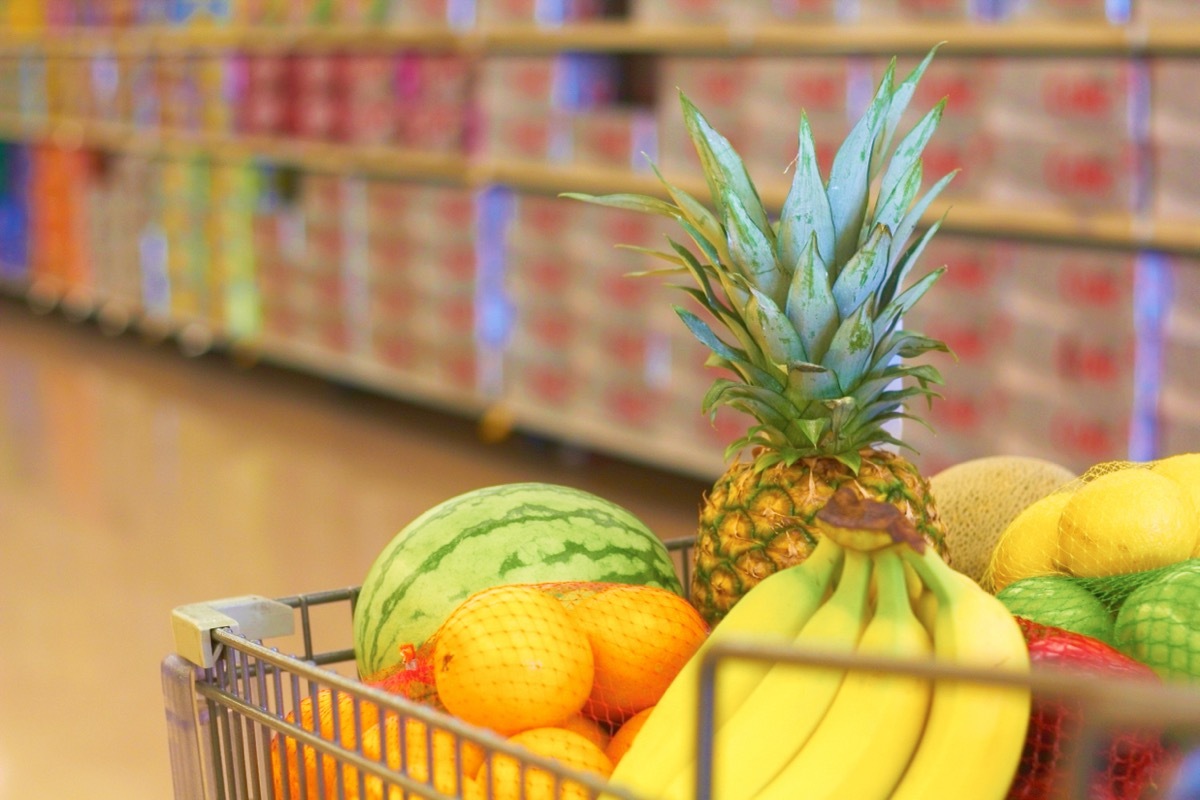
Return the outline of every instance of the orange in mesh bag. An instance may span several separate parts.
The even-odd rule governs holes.
[[[707,626],[686,599],[658,587],[590,582],[558,582],[494,587],[472,595],[452,612],[430,639],[421,645],[403,668],[378,680],[411,698],[437,706],[470,723],[508,735],[538,727],[568,727],[599,743],[623,722],[656,702],[708,634]],[[589,731],[580,717],[600,723],[599,731]]]

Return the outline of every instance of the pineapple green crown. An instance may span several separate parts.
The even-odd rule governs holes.
[[[705,414],[725,405],[750,414],[758,423],[727,449],[727,458],[748,446],[758,448],[757,468],[827,455],[858,471],[861,449],[879,444],[907,445],[886,431],[888,421],[905,418],[924,422],[904,410],[907,399],[922,396],[931,401],[942,378],[934,366],[904,363],[932,350],[949,351],[944,343],[901,327],[902,318],[944,272],[941,267],[906,288],[905,281],[941,221],[934,223],[910,244],[922,216],[955,174],[945,175],[918,199],[923,179],[921,155],[942,117],[944,101],[928,112],[892,147],[897,128],[920,79],[936,52],[935,47],[904,81],[894,85],[895,59],[890,63],[871,102],[836,153],[827,182],[821,181],[813,134],[802,112],[794,175],[778,220],[772,223],[739,155],[681,92],[683,117],[703,167],[714,211],[657,174],[672,202],[639,195],[564,195],[598,204],[675,218],[698,249],[698,253],[671,239],[671,253],[634,248],[673,264],[653,274],[689,274],[694,284],[677,287],[691,295],[732,338],[722,338],[698,315],[678,306],[674,309],[696,338],[712,351],[706,364],[731,370],[739,379],[718,378],[702,401]]]

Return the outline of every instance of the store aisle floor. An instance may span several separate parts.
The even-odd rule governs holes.
[[[134,336],[107,338],[91,325],[73,325],[60,316],[37,317],[12,301],[0,300],[0,798],[169,798],[172,792],[158,664],[172,648],[168,612],[183,603],[251,593],[278,596],[358,584],[378,550],[413,516],[442,499],[477,486],[520,480],[555,481],[598,492],[634,511],[664,537],[691,535],[701,486],[698,482],[599,458],[564,459],[561,450],[518,439],[497,447],[480,445],[470,424],[394,402],[364,396],[309,379],[264,368],[241,370],[222,357],[186,360],[170,345],[150,346]]]

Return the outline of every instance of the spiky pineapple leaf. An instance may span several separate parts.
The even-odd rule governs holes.
[[[675,206],[662,200],[644,195],[628,193],[619,193],[603,195],[594,195],[574,192],[559,194],[560,198],[579,200],[590,204],[620,209],[629,210],[677,219],[682,219],[682,212]]]
[[[881,365],[890,363],[894,358],[911,359],[932,351],[950,353],[949,348],[943,341],[909,330],[901,329],[892,332],[881,341],[877,347],[873,359],[873,363]]]
[[[853,391],[861,398],[870,398],[882,396],[894,384],[915,381],[921,391],[930,391],[926,388],[930,385],[943,385],[943,380],[939,370],[932,365],[926,364],[917,365],[894,363],[879,371],[875,371]]]
[[[679,224],[697,246],[701,252],[711,265],[715,265],[723,263],[721,253],[707,239],[704,235],[700,232],[689,222],[685,219],[680,219]],[[718,272],[713,266],[709,266],[706,271],[715,276]]]
[[[908,398],[926,396],[930,395],[932,391],[921,386],[905,386],[904,388],[881,393],[876,400],[866,405],[861,409],[860,418],[864,420],[877,420],[895,418],[890,416],[895,410],[903,408]],[[856,433],[852,428],[851,433]]]
[[[886,419],[873,426],[864,428],[853,435],[857,438],[872,442],[872,446],[892,445],[899,449],[905,449],[913,452],[917,452],[912,446],[889,433],[883,425]],[[922,419],[922,424],[929,427]]]
[[[945,217],[936,221],[925,231],[921,238],[916,241],[888,273],[888,279],[881,288],[877,296],[877,307],[886,308],[893,300],[922,254],[926,246],[940,228]]]
[[[651,164],[653,171],[676,204],[680,212],[691,226],[706,240],[717,254],[717,259],[712,259],[726,264],[729,260],[725,232],[716,216],[705,206],[685,190],[675,186],[665,179],[656,165]]]
[[[705,321],[692,312],[679,306],[673,306],[673,309],[696,339],[707,348],[721,357],[731,361],[747,362],[749,360],[745,351],[733,347],[720,338]]]
[[[814,137],[806,114],[802,113],[799,134],[799,146],[794,175],[778,221],[777,250],[780,262],[788,269],[797,263],[815,235],[817,251],[823,263],[828,263],[834,256],[835,234],[832,214],[819,168]]]
[[[830,424],[828,418],[822,417],[808,420],[803,418],[794,420],[791,427],[799,431],[812,448],[818,448],[822,439]]]
[[[938,180],[908,212],[903,218],[893,233],[892,253],[890,258],[891,266],[895,265],[904,253],[909,239],[918,225],[921,218],[935,198],[944,190],[958,173],[957,169]]]
[[[753,468],[755,471],[760,473],[784,461],[785,457],[784,453],[773,450],[769,450],[759,455],[754,461]]]
[[[728,212],[724,206],[727,188],[738,195],[754,223],[765,236],[772,237],[773,232],[761,200],[740,156],[727,139],[713,128],[702,114],[681,91],[680,96],[685,124],[701,162],[710,193],[722,217]]]
[[[691,251],[681,244],[668,237],[668,242],[681,262],[690,273],[703,295],[702,305],[711,310],[716,306],[721,305],[712,287],[710,280],[712,269],[701,264]]]
[[[788,318],[771,297],[751,286],[751,298],[745,311],[745,317],[748,328],[757,339],[764,344],[764,352],[776,364],[782,365],[798,361],[808,361],[808,356],[800,336]]]
[[[903,317],[913,306],[945,272],[946,268],[942,267],[930,272],[891,301],[887,306],[877,317],[873,326],[873,336],[876,341],[880,341],[895,329]]]
[[[799,334],[810,360],[817,363],[821,361],[836,330],[839,320],[826,265],[819,253],[818,237],[815,232],[810,235],[809,243],[798,258],[786,299],[785,314]]]
[[[670,284],[667,288],[673,288],[686,294],[693,298],[699,306],[710,312],[714,318],[719,319],[728,311],[719,301],[714,298],[710,298],[705,295],[703,290],[697,287],[688,285],[678,285]]]
[[[923,59],[895,89],[891,95],[883,133],[878,141],[877,156],[886,153],[891,146],[896,131],[919,83],[943,42],[934,45]],[[878,160],[873,177],[883,165]]]
[[[707,322],[688,310],[675,305],[674,310],[697,340],[731,365],[744,381],[778,392],[782,391],[784,387],[783,380],[757,363],[762,358],[755,358],[756,354],[732,346],[716,335]]]
[[[760,426],[756,426],[749,428],[748,432],[725,448],[725,459],[729,460],[743,450],[749,448],[760,448],[758,453],[755,457],[756,469],[758,460],[765,455],[773,453],[781,453],[786,461],[787,455],[786,451],[787,443],[781,436],[773,435],[771,431]]]
[[[850,449],[844,451],[832,453],[832,456],[857,475],[861,468],[862,459],[858,449]]]
[[[775,302],[783,302],[786,290],[784,276],[777,263],[773,244],[754,222],[738,194],[727,190],[723,204],[726,210],[725,225],[728,251],[733,264],[750,282],[750,286],[760,290]]]
[[[780,431],[785,430],[795,411],[778,393],[767,388],[721,378],[714,382],[703,399],[701,408],[703,413],[708,413],[717,407],[723,405],[733,406],[751,415],[765,426]]]
[[[947,101],[942,100],[921,119],[905,136],[897,147],[884,172],[879,191],[879,198],[891,198],[897,189],[910,181],[909,174],[915,165],[919,165],[925,148],[940,123]],[[916,193],[915,189],[908,195],[909,202],[893,204],[899,207],[896,216],[897,221],[907,209]]]
[[[829,410],[829,433],[833,440],[835,448],[840,450],[845,447],[845,439],[843,431],[849,427],[859,410],[857,400],[852,396],[846,396],[825,401],[824,405]]]
[[[873,298],[868,297],[863,304],[841,323],[822,362],[836,377],[839,385],[845,391],[846,387],[858,383],[862,378],[871,359],[875,346],[872,322],[872,314]]]
[[[839,314],[845,320],[870,297],[875,295],[887,276],[886,267],[891,239],[890,231],[885,225],[878,225],[870,237],[843,268],[834,281],[831,291]]]
[[[923,164],[917,160],[904,176],[904,180],[885,198],[881,197],[869,224],[886,227],[891,232],[897,230],[903,218],[920,188],[923,174]],[[887,269],[887,262],[880,269]]]
[[[787,393],[789,397],[798,399],[817,400],[831,399],[843,395],[842,388],[831,370],[823,366],[810,363],[794,363],[789,365],[787,380]]]
[[[892,92],[892,80],[895,66],[894,59],[886,71],[875,96],[864,114],[855,124],[835,155],[831,169],[826,191],[830,206],[835,233],[835,244],[833,265],[844,264],[858,247],[861,228],[867,211],[871,179],[871,167],[875,145],[884,124]]]

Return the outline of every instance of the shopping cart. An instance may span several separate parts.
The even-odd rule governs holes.
[[[591,775],[518,749],[498,735],[399,696],[361,683],[353,675],[353,648],[324,648],[313,617],[331,613],[348,633],[358,592],[357,587],[274,599],[252,596],[179,607],[172,613],[177,652],[164,659],[162,672],[175,800],[405,798],[459,800],[467,795],[462,766],[472,751],[492,763],[503,757],[524,776],[534,770],[541,781],[538,798],[645,800]],[[794,665],[798,669],[845,669],[917,675],[935,681],[959,680],[1030,688],[1037,698],[1057,698],[1088,709],[1083,727],[1073,739],[1070,798],[1085,798],[1114,731],[1151,728],[1181,754],[1200,748],[1200,693],[1180,686],[1146,685],[1043,671],[1024,676],[943,665],[729,642],[710,647],[703,661],[696,738],[700,764],[711,764],[716,691],[722,666],[745,660]],[[394,715],[398,731],[415,726],[417,738],[397,734],[395,753],[386,746],[368,747],[370,722]],[[315,709],[322,701],[341,711],[330,716],[328,729],[289,716],[306,701]],[[1167,794],[1181,760],[1175,759],[1161,773],[1151,796],[1187,800],[1200,795]],[[688,581],[690,539],[667,543],[686,586]],[[703,767],[697,773],[697,800],[710,798],[711,776]],[[263,643],[283,637],[294,644],[291,654]]]

